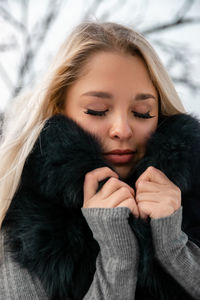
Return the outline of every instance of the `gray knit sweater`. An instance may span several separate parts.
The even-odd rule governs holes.
[[[136,238],[129,226],[128,221],[130,210],[124,207],[116,208],[82,208],[82,212],[88,223],[93,233],[94,238],[99,242],[100,250],[96,263],[96,271],[91,285],[87,293],[83,300],[117,300],[119,299],[134,300],[135,291],[137,279],[137,274],[139,255],[139,251]],[[155,250],[157,258],[166,270],[196,299],[200,299],[200,248],[193,243],[189,241],[187,235],[181,231],[182,215],[182,207],[169,217],[151,220],[151,225]],[[0,236],[0,300],[46,300],[48,299],[42,286],[38,278],[30,274],[26,269],[20,268],[18,264],[12,260],[8,247],[4,242],[6,231],[2,230]]]

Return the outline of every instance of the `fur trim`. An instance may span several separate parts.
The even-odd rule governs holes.
[[[31,272],[35,272],[41,281],[50,299],[82,299],[91,284],[95,269],[96,258],[99,251],[99,245],[93,238],[92,234],[81,212],[83,201],[83,186],[85,174],[93,169],[105,166],[112,167],[103,158],[100,144],[97,138],[81,128],[73,121],[61,115],[57,115],[48,120],[25,164],[19,189],[12,202],[4,223],[10,225],[8,241],[12,246],[13,255],[17,261]],[[200,245],[200,200],[198,189],[200,178],[199,174],[200,124],[194,117],[183,114],[170,117],[165,120],[149,140],[145,157],[140,161],[126,182],[134,187],[135,180],[148,166],[153,165],[161,170],[176,184],[180,187],[183,193],[183,229],[193,241]],[[136,299],[192,299],[174,279],[164,271],[154,258],[154,252],[149,224],[130,215],[129,222],[138,239],[140,250],[139,274],[136,295]],[[105,180],[99,184],[99,189],[104,184]]]

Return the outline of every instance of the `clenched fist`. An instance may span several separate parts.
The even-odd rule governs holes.
[[[171,181],[168,178],[164,173],[157,169],[153,167],[149,167],[138,179],[135,184],[136,188],[136,197],[135,197],[137,204],[139,212],[140,217],[145,219],[149,216],[151,218],[160,218],[168,216],[172,214],[181,207],[181,192],[179,188]]]
[[[103,168],[98,168],[86,174],[84,184],[84,199],[83,208],[88,208],[96,207],[101,208],[127,207],[128,207],[135,216],[138,217],[139,213],[137,205],[135,199],[135,193],[133,189],[129,185],[118,179],[119,178],[118,174],[113,171],[107,167],[101,167]],[[100,190],[97,192],[99,182],[107,178],[110,177]]]

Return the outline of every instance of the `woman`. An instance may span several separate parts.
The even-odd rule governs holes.
[[[34,93],[18,100],[4,125],[3,137],[1,144],[1,220],[2,224],[1,237],[1,291],[2,299],[168,299],[200,299],[199,261],[200,253],[199,179],[197,174],[199,163],[198,152],[200,148],[199,123],[195,118],[184,114],[184,109],[168,76],[154,51],[144,38],[130,29],[114,23],[89,23],[79,25],[63,45],[49,71],[46,79]]]

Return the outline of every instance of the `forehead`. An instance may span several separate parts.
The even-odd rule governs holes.
[[[109,66],[117,67],[119,66],[121,67],[126,64],[130,65],[135,63],[136,64],[140,63],[147,71],[148,72],[145,61],[144,60],[140,55],[134,55],[130,53],[126,53],[114,51],[98,51],[98,52],[91,54],[86,60],[82,68],[84,73],[86,73],[93,70],[94,67],[101,69],[105,67],[108,69]]]
[[[86,84],[88,82],[95,85],[98,82],[102,84],[106,87],[122,87],[133,89],[140,89],[143,85],[143,87],[148,89],[155,90],[155,88],[150,77],[148,69],[144,61],[140,56],[128,54],[112,52],[103,52],[103,51],[91,55],[82,69],[81,73],[79,77],[78,82]]]

